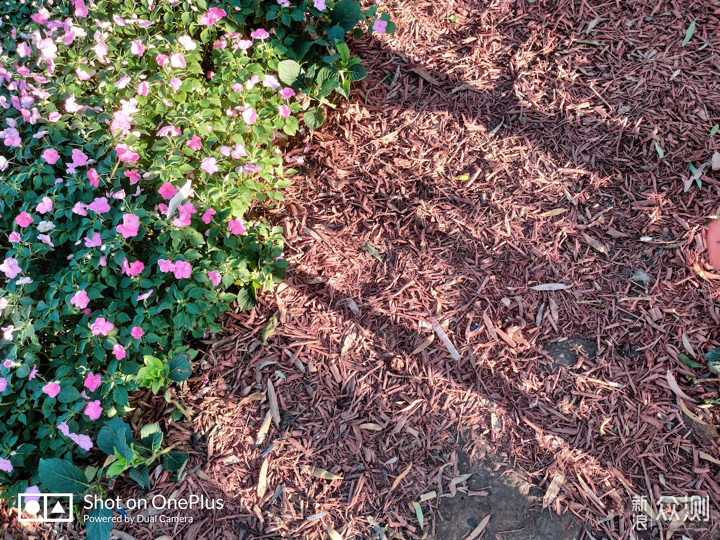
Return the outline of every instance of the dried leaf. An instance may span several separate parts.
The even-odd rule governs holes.
[[[606,19],[599,17],[597,17],[591,21],[585,31],[586,35],[589,34],[598,23],[603,21]]]
[[[577,474],[578,481],[579,481],[583,489],[590,498],[597,504],[602,508],[605,508],[605,506],[602,502],[597,496],[585,482],[581,476]]]
[[[587,242],[595,249],[600,252],[607,255],[607,248],[601,243],[587,234],[583,232],[582,235]]]
[[[718,152],[714,152],[711,161],[711,166],[714,171],[720,170],[720,153]],[[715,125],[713,129],[717,128],[719,126]],[[711,134],[711,136],[713,135],[715,134]]]
[[[255,401],[264,401],[266,395],[263,391],[263,393],[254,393],[242,399],[239,403],[239,405],[243,405]]]
[[[492,514],[487,515],[478,525],[475,529],[474,528],[466,538],[466,540],[473,540],[479,536],[485,529],[490,519]]]
[[[547,507],[556,499],[563,484],[565,479],[565,473],[556,472],[554,475],[543,499],[543,508]]]
[[[368,253],[379,261],[383,262],[382,261],[382,258],[375,248],[368,242],[365,242],[365,248]]]
[[[560,283],[550,283],[546,284],[537,285],[530,288],[533,290],[540,291],[554,291],[563,290],[571,288],[571,286],[566,284]]]
[[[275,333],[278,326],[280,322],[282,315],[281,311],[276,311],[270,318],[266,324],[262,332],[262,340],[264,344],[267,344],[267,340]]]
[[[306,465],[300,466],[300,470],[310,474],[320,479],[333,480],[342,480],[343,477],[334,474],[324,469],[318,467],[314,467]]]
[[[691,411],[689,409],[685,404],[683,400],[680,400],[680,406],[684,414],[687,416],[693,421],[699,424],[708,425],[705,421],[703,421],[700,417],[696,415]]]
[[[435,335],[436,334],[431,334],[417,347],[413,350],[411,354],[413,355],[418,354],[424,350],[434,341]]]
[[[270,411],[268,411],[261,426],[258,431],[256,438],[255,445],[260,446],[265,439],[269,430],[270,424],[272,420],[272,415]]]
[[[265,459],[262,464],[260,471],[258,482],[257,491],[258,498],[262,498],[265,494],[267,490],[267,479],[268,461],[269,460]]]
[[[683,392],[678,385],[675,378],[669,369],[666,374],[666,380],[669,386],[674,393],[680,397],[694,403],[697,401],[695,400]]]
[[[354,342],[357,335],[357,331],[354,326],[348,333],[345,338],[340,354],[340,358],[344,358],[350,349]]]
[[[267,392],[270,410],[273,420],[277,429],[280,425],[280,413],[277,398],[274,387],[272,381],[268,379],[267,386]]]
[[[449,486],[455,486],[463,483],[467,481],[473,474],[474,473],[468,473],[456,477],[451,480],[449,484]]]
[[[682,341],[683,345],[688,353],[694,358],[697,358],[697,356],[693,349],[691,344],[685,332],[683,330],[682,337]]]
[[[326,531],[330,539],[331,540],[342,540],[342,538],[341,534],[336,531],[331,527],[330,526],[326,526]]]
[[[419,503],[414,501],[412,503],[414,507],[416,516],[421,530],[424,529],[424,517],[422,509]]]
[[[402,480],[410,471],[412,467],[412,463],[410,463],[406,469],[395,479],[390,489],[391,493],[399,484]]]
[[[558,208],[548,211],[544,212],[540,214],[540,217],[552,217],[563,214],[563,213],[567,212],[567,209],[563,208]]]
[[[706,241],[709,261],[712,266],[717,269],[720,269],[720,220],[716,219],[709,224],[707,234]]]
[[[421,495],[420,500],[422,502],[424,502],[428,500],[431,500],[437,497],[437,495],[435,491],[431,491]]]
[[[428,72],[421,68],[412,68],[409,70],[419,75],[423,79],[431,84],[436,85],[440,85],[440,83],[428,73]]]
[[[437,322],[433,322],[433,328],[434,330],[445,346],[453,359],[457,361],[462,360],[460,355],[442,328]]]
[[[361,429],[376,431],[381,431],[384,429],[383,426],[379,425],[375,423],[364,423],[357,426]]]
[[[708,454],[702,451],[698,451],[698,456],[703,459],[707,461],[709,461],[715,464],[720,465],[720,460],[719,460]]]

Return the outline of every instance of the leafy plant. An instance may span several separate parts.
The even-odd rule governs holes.
[[[272,289],[285,275],[281,229],[265,224],[251,206],[280,200],[288,182],[278,142],[320,126],[335,97],[348,97],[351,82],[363,78],[365,71],[344,42],[348,33],[393,31],[394,24],[374,6],[364,11],[356,0],[269,1],[225,0],[209,7],[206,0],[98,0],[94,3],[72,0],[37,6],[10,1],[0,5],[0,105],[4,110],[0,134],[0,270],[6,279],[0,288],[0,412],[0,482],[6,499],[34,484],[76,492],[91,482],[71,460],[87,458],[95,444],[112,458],[91,477],[127,472],[144,484],[143,467],[162,454],[166,468],[178,466],[180,456],[159,448],[163,436],[157,430],[133,441],[128,426],[116,429],[129,408],[128,395],[147,384],[155,393],[170,382],[188,379],[194,352],[182,344],[187,336],[201,337],[221,329],[216,319],[234,303],[240,309],[253,308],[261,291]]]

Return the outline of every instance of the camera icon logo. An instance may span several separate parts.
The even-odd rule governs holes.
[[[19,522],[48,522],[53,523],[72,522],[73,518],[73,494],[69,493],[24,493],[18,495],[18,518]]]

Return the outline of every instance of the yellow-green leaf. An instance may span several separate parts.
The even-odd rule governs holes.
[[[694,20],[687,29],[684,40],[683,39],[682,45],[683,47],[687,45],[692,38],[694,34],[696,27],[696,21]]]
[[[302,465],[300,468],[301,470],[321,479],[332,480],[341,480],[344,478],[334,474],[324,469],[318,467],[314,467],[306,465]]]

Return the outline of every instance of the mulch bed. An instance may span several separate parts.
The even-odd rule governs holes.
[[[720,119],[719,6],[708,2],[468,1],[395,1],[389,6],[399,32],[353,43],[370,76],[358,85],[349,103],[329,111],[328,126],[286,157],[300,170],[282,205],[267,214],[286,229],[289,279],[252,312],[226,315],[227,335],[210,344],[197,377],[180,396],[194,419],[175,425],[173,436],[194,455],[180,484],[158,477],[154,493],[223,493],[226,508],[187,527],[164,532],[173,538],[326,538],[330,527],[344,538],[431,537],[442,515],[437,502],[458,472],[458,449],[489,445],[543,491],[556,479],[565,478],[550,510],[576,514],[593,538],[631,538],[632,494],[645,495],[652,506],[662,496],[710,496],[711,518],[691,538],[715,538],[720,515],[718,424],[718,379],[700,355],[719,345],[718,275],[707,265],[704,231],[718,205],[720,181],[710,169],[685,193],[689,162],[697,166],[710,159],[717,146],[709,131]],[[570,362],[557,362],[548,350],[583,338],[595,347],[576,347]],[[462,358],[453,360],[431,323],[439,324]],[[438,496],[422,502],[424,531],[411,503],[432,490]],[[279,324],[264,346],[260,333],[273,316]],[[531,286],[563,282],[566,290],[536,291]],[[680,45],[693,19],[698,28],[686,47]],[[679,398],[668,383],[668,373],[690,399]],[[148,414],[162,415],[163,399],[157,397]],[[700,367],[687,367],[680,355],[693,359]]]

